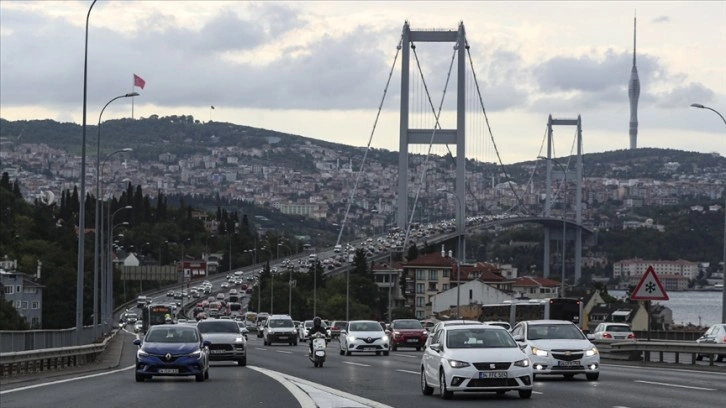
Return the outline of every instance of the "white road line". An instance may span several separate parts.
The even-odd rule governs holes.
[[[406,354],[396,353],[395,356],[399,356],[409,358],[421,358],[421,356],[412,355],[410,354]]]
[[[281,353],[287,354],[291,354],[294,352],[280,350],[276,350],[276,352]]]
[[[256,347],[257,350],[267,351],[267,349],[265,348]]]
[[[415,371],[405,370],[399,369],[394,370],[396,371],[406,373],[417,375],[421,374],[420,373]]]
[[[533,391],[534,395],[535,394],[543,395],[545,393],[537,391]]]
[[[658,385],[673,387],[679,388],[683,388],[696,390],[711,391],[716,391],[716,389],[706,388],[700,387],[690,386],[675,384],[656,382],[647,381],[639,380],[634,380],[634,382],[647,384]]]
[[[345,361],[342,363],[346,364],[360,366],[366,367],[370,367],[370,365],[366,364],[359,363],[353,362],[349,362]]]
[[[306,393],[287,379],[280,373],[274,371],[252,366],[248,366],[248,368],[255,370],[272,378],[282,384],[293,396],[300,404],[302,408],[315,408],[318,406],[313,399]]]
[[[0,395],[2,395],[14,392],[27,390],[46,386],[59,384],[81,380],[91,378],[112,374],[132,369],[136,366],[131,364],[131,366],[124,368],[106,372],[89,375],[61,380],[21,387],[5,391],[0,391]]]
[[[601,365],[605,368],[616,367],[620,369],[645,370],[643,369],[652,370],[667,371],[687,373],[713,374],[713,371],[700,370],[688,369],[677,368],[661,367],[647,367],[641,366],[621,365],[608,363]]]

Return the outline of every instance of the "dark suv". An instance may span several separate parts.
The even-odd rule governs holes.
[[[428,333],[424,328],[420,321],[413,319],[395,319],[390,325],[391,347],[392,351],[396,351],[398,347],[415,347],[418,352],[425,344],[428,337]]]

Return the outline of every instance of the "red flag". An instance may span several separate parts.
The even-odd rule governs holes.
[[[140,77],[135,74],[133,75],[134,81],[134,87],[138,87],[142,89],[144,89],[145,83],[145,81]]]

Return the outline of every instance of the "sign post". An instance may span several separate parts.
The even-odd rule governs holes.
[[[647,340],[651,341],[651,300],[657,300],[664,301],[669,300],[669,296],[655,273],[654,269],[651,264],[645,272],[636,286],[630,297],[631,300],[642,301],[646,301],[646,309],[648,317]]]

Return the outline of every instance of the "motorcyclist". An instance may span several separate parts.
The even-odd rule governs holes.
[[[165,324],[173,324],[173,320],[170,314],[166,314],[165,317]]]
[[[320,332],[323,336],[327,336],[327,332],[326,328],[322,324],[322,319],[317,316],[313,320],[313,325],[308,331],[308,336],[310,340],[310,355],[312,355],[313,349],[313,335]]]

